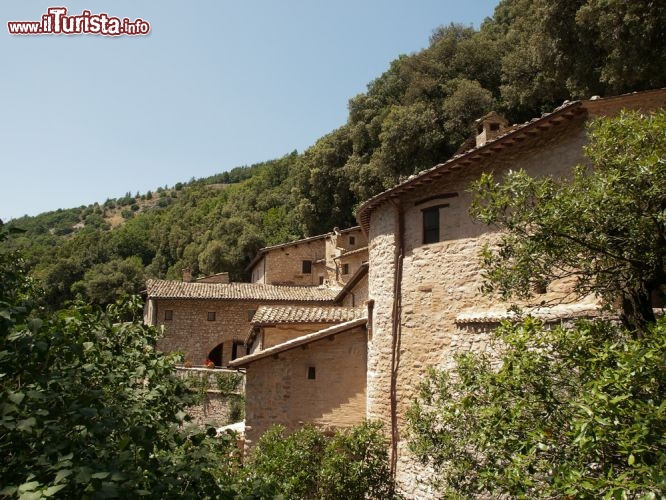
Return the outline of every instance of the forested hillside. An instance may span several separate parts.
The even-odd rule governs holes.
[[[427,48],[417,53],[399,56],[381,76],[369,83],[367,91],[350,99],[347,123],[323,137],[303,153],[292,152],[281,158],[143,194],[130,194],[92,206],[57,211],[11,221],[10,225],[27,231],[12,238],[13,245],[22,249],[34,277],[45,287],[48,307],[57,307],[78,296],[93,304],[106,304],[120,294],[140,291],[147,277],[179,278],[182,268],[190,266],[196,275],[230,270],[233,279],[243,279],[243,270],[258,248],[355,224],[354,209],[360,202],[389,187],[402,178],[446,160],[470,137],[472,121],[493,109],[504,113],[511,122],[520,122],[551,110],[567,99],[616,94],[666,86],[666,4],[648,0],[503,0],[479,30],[458,25],[435,28]]]

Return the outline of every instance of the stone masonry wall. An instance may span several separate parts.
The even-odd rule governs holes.
[[[367,299],[368,297],[368,278],[366,274],[354,287],[350,293],[346,294],[343,300],[341,305],[347,307],[362,307]]]
[[[331,323],[310,323],[306,324],[282,324],[271,327],[263,327],[263,342],[262,349],[266,349],[304,335],[318,331],[331,326]]]
[[[274,249],[267,252],[264,258],[266,267],[265,272],[264,282],[268,284],[319,285],[319,276],[324,274],[316,268],[314,262],[324,258],[325,254],[325,239],[321,238],[313,241],[309,241]],[[303,260],[310,260],[313,264],[311,273],[303,273],[302,264]]]
[[[246,403],[247,422],[252,422],[252,427],[246,427],[246,443],[251,446],[272,424],[283,424],[290,432],[298,429],[305,423],[311,423],[323,428],[351,426],[362,422],[366,414],[366,402],[365,379],[367,355],[366,346],[366,331],[362,328],[356,328],[349,331],[280,353],[278,359],[268,358],[255,361],[247,367]],[[308,370],[312,366],[315,370],[315,380],[308,379]]]
[[[210,351],[223,342],[222,365],[225,366],[231,360],[233,341],[242,343],[250,330],[249,312],[256,309],[265,302],[182,299],[154,299],[155,315],[158,328],[164,327],[165,335],[158,343],[157,348],[167,352],[178,351],[184,354],[185,361],[196,365],[203,365]],[[172,310],[173,320],[165,320],[165,310]],[[215,321],[208,321],[208,312],[215,312]],[[242,346],[238,346],[238,356],[243,355]]]
[[[402,276],[402,308],[399,337],[400,348],[397,381],[397,411],[399,434],[397,478],[403,493],[409,498],[421,498],[433,495],[427,486],[419,480],[423,478],[423,467],[415,462],[407,450],[404,415],[412,402],[427,367],[450,368],[455,352],[483,351],[488,348],[488,335],[481,329],[459,328],[455,321],[457,314],[469,307],[497,307],[497,300],[480,294],[481,276],[479,252],[485,242],[491,242],[496,236],[485,227],[472,221],[467,212],[473,195],[468,192],[470,182],[478,177],[482,168],[500,175],[510,169],[524,168],[532,175],[546,174],[565,175],[571,166],[582,161],[582,146],[585,140],[582,119],[573,127],[557,128],[543,136],[528,149],[511,148],[494,154],[490,164],[469,167],[403,197],[405,253]],[[390,379],[394,256],[395,241],[391,232],[397,221],[397,210],[391,203],[386,203],[372,213],[370,243],[369,298],[375,301],[372,338],[368,348],[368,418],[379,418],[390,423]],[[422,245],[422,209],[443,202],[450,204],[440,209],[440,229],[442,242]],[[425,201],[435,196],[449,193],[458,193],[457,197]]]

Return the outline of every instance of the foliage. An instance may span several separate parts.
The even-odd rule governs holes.
[[[216,381],[217,387],[220,392],[223,396],[228,396],[237,393],[239,390],[244,377],[239,373],[233,373],[225,372],[216,374]]]
[[[56,211],[10,222],[28,232],[12,239],[15,248],[22,248],[31,273],[47,289],[43,303],[54,311],[81,294],[84,300],[93,301],[86,286],[75,285],[96,266],[138,255],[148,277],[176,279],[187,266],[197,275],[228,271],[233,280],[246,279],[245,268],[258,248],[355,225],[354,208],[366,199],[390,187],[405,177],[446,160],[471,136],[473,121],[494,108],[504,113],[510,121],[522,121],[552,109],[566,99],[605,95],[666,86],[666,6],[651,0],[502,0],[480,29],[456,24],[435,28],[428,47],[415,53],[395,58],[385,72],[369,83],[366,91],[350,99],[347,123],[320,138],[302,153],[294,151],[280,158],[248,166],[240,166],[207,178],[177,183],[174,188],[160,187],[140,198],[130,193],[102,204]],[[120,297],[131,275],[110,284],[103,305]]]
[[[1,241],[0,258],[0,448],[3,458],[0,465],[1,497],[38,498],[55,495],[72,498],[149,496],[159,498],[181,495],[222,496],[231,483],[235,459],[228,455],[235,449],[230,438],[213,439],[205,433],[185,434],[178,427],[187,417],[183,409],[193,401],[193,395],[175,374],[175,356],[159,354],[154,347],[158,332],[141,324],[139,299],[135,298],[109,306],[104,313],[79,306],[61,311],[53,317],[44,315],[34,308],[35,288],[22,269],[16,254],[6,251],[6,242]]]
[[[571,328],[559,327],[550,329],[530,318],[518,325],[505,324],[496,332],[497,348],[501,352],[499,369],[490,357],[472,354],[460,355],[452,372],[430,372],[408,416],[411,436],[410,447],[423,462],[434,467],[437,472],[436,483],[444,494],[465,497],[483,493],[498,496],[537,498],[656,498],[666,494],[666,323],[663,319],[651,327],[648,339],[636,340],[620,327],[604,322],[582,322]]]
[[[351,499],[379,498],[385,499],[394,497],[389,470],[386,444],[379,424],[365,423],[351,429],[338,431],[331,437],[311,426],[306,426],[287,436],[284,428],[275,425],[263,435],[245,465],[246,476],[241,494],[263,498],[285,498],[304,499],[309,498],[332,499],[344,498]]]
[[[621,299],[625,324],[639,334],[654,318],[650,299],[666,281],[666,110],[648,116],[633,112],[593,122],[589,130],[590,144],[584,149],[592,168],[583,165],[575,167],[571,179],[531,178],[524,171],[510,172],[500,184],[488,173],[471,187],[480,193],[473,203],[472,214],[480,220],[506,231],[495,251],[485,248],[484,259],[488,290],[497,289],[505,296],[517,295],[526,296],[535,284],[572,276],[577,278],[575,292],[580,295],[597,294],[610,306]]]

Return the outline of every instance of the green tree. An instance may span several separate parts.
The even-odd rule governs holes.
[[[311,426],[306,426],[288,435],[283,426],[273,426],[262,436],[245,463],[245,479],[240,494],[256,498],[333,499],[386,499],[395,498],[388,463],[388,454],[385,439],[381,431],[381,425],[376,423],[364,423],[350,429],[337,431],[332,437]]]
[[[145,276],[143,266],[140,257],[129,257],[125,259],[115,259],[105,263],[97,264],[88,269],[81,280],[74,283],[71,288],[73,293],[80,293],[87,303],[103,306],[113,303],[122,296],[139,293],[145,285]]]
[[[499,290],[506,298],[515,295],[527,297],[535,285],[570,276],[576,277],[575,292],[580,295],[597,294],[609,308],[620,300],[624,324],[639,336],[654,319],[651,300],[666,282],[666,110],[647,115],[634,112],[623,113],[615,118],[595,120],[589,128],[590,143],[584,150],[592,166],[581,165],[575,168],[570,179],[531,178],[523,171],[510,172],[500,183],[487,173],[471,189],[480,193],[473,203],[472,216],[504,231],[497,251],[486,249],[484,253],[485,276],[488,290]]]
[[[214,440],[204,432],[185,433],[180,427],[187,418],[184,408],[194,401],[194,394],[175,373],[176,355],[163,355],[155,350],[157,331],[142,324],[139,298],[112,305],[104,313],[79,307],[62,311],[53,317],[43,315],[35,308],[36,288],[26,275],[18,255],[6,250],[6,234],[0,226],[0,421],[0,495],[4,498],[39,498],[57,495],[63,498],[112,497],[134,498],[140,496],[163,498],[186,495],[223,498],[230,490],[235,472],[234,445],[229,439]]]
[[[434,483],[444,496],[469,498],[478,494],[514,498],[662,498],[666,493],[666,364],[666,323],[663,319],[649,327],[650,335],[644,339],[634,339],[626,330],[608,323],[580,323],[572,328],[550,328],[528,318],[522,325],[505,324],[494,333],[501,368],[495,368],[498,360],[486,355],[465,354],[459,356],[452,372],[431,371],[421,387],[419,397],[409,412],[410,448],[422,462],[437,471]]]

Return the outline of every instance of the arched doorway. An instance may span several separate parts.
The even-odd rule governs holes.
[[[223,347],[223,343],[220,343],[209,352],[207,359],[213,362],[216,367],[221,367],[222,365]]]

